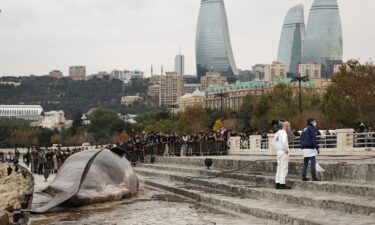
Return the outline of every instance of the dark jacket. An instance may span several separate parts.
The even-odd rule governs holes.
[[[303,130],[301,135],[300,140],[301,149],[319,149],[319,147],[317,143],[317,130],[313,125],[309,124],[308,124],[306,128]]]

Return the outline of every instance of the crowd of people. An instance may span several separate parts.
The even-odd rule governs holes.
[[[375,147],[375,129],[370,126],[366,126],[362,123],[360,123],[355,131],[354,142],[354,147],[361,148],[370,148]]]
[[[21,160],[30,170],[33,173],[40,175],[44,175],[52,173],[57,173],[57,172],[67,158],[71,155],[75,153],[79,152],[83,150],[83,148],[76,148],[63,150],[59,148],[54,149],[50,148],[46,148],[32,147],[33,148],[28,148],[26,153],[22,154],[20,152],[16,147],[13,153],[10,151],[6,153],[0,152],[0,162],[8,163],[9,165],[13,164],[17,168]]]
[[[246,149],[250,148],[249,137],[252,134],[233,132],[223,129],[217,132],[203,132],[192,134],[174,134],[152,133],[144,135],[136,135],[121,143],[116,143],[117,146],[124,150],[124,154],[134,165],[138,162],[149,162],[152,156],[194,156],[225,155],[228,151],[228,141],[231,136],[237,136],[241,137],[241,148]],[[21,154],[17,148],[12,152],[4,153],[0,151],[0,162],[6,162],[14,165],[14,170],[18,170],[18,164],[21,160],[33,173],[46,176],[46,174],[55,173],[58,171],[66,159],[73,154],[88,149],[88,147],[74,148],[43,148],[33,147],[28,149],[26,153]],[[370,127],[366,128],[361,124],[356,131],[354,143],[354,147],[360,147],[366,142],[366,147],[375,147],[375,134],[369,132],[374,132],[375,130]],[[330,131],[325,131],[323,135],[318,129],[316,129],[317,143],[321,142],[322,138],[326,138],[325,142],[325,147],[330,148],[335,146],[329,142],[336,143],[334,136]],[[301,133],[293,130],[294,136],[299,137],[293,142],[288,144],[288,148],[296,148],[295,141],[300,149]],[[262,146],[268,149],[268,138],[266,133],[255,133],[262,136]],[[101,146],[97,146],[93,148],[98,148]]]
[[[230,134],[228,131],[223,130],[219,132],[204,133],[204,132],[186,135],[176,134],[153,133],[143,136],[137,135],[122,143],[118,143],[116,144],[126,150],[127,156],[133,163],[139,161],[143,162],[148,160],[148,157],[153,155],[166,156],[193,156],[216,155],[226,155],[228,149],[227,144]]]
[[[134,165],[138,162],[149,162],[151,157],[156,155],[163,156],[193,156],[216,155],[223,155],[227,154],[227,143],[230,133],[222,129],[220,132],[215,132],[207,133],[203,132],[189,135],[154,133],[143,135],[136,135],[121,143],[116,143],[117,146],[124,150],[126,156]],[[35,174],[47,176],[47,174],[56,173],[68,157],[76,153],[89,149],[88,147],[76,148],[62,148],[58,147],[52,148],[48,148],[30,147],[25,154],[21,154],[17,148],[13,152],[10,151],[5,154],[0,152],[0,162],[5,162],[16,165],[21,161]],[[100,148],[101,146],[90,147],[92,148]],[[110,145],[108,147],[114,147]]]

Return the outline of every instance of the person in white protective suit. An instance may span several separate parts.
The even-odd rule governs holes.
[[[282,129],[279,130],[276,134],[273,140],[273,144],[277,151],[277,172],[275,181],[276,185],[276,189],[292,189],[286,185],[285,179],[288,173],[289,153],[289,147],[288,136],[287,132],[290,128],[290,123],[286,121],[282,125]]]

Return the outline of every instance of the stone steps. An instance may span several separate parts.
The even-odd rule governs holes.
[[[142,168],[148,168],[158,170],[172,171],[184,173],[196,174],[206,176],[219,176],[223,178],[229,178],[238,180],[251,182],[259,184],[263,186],[272,187],[274,186],[275,174],[257,173],[243,173],[240,171],[231,173],[227,173],[223,171],[212,169],[208,170],[202,166],[199,167],[195,166],[189,166],[169,164],[142,164]],[[302,182],[298,176],[288,175],[287,179],[288,181],[288,185],[290,185],[294,188],[305,190],[316,191],[320,191],[350,195],[368,196],[371,197],[375,196],[375,185],[368,183],[359,184],[359,183],[331,181],[311,182]]]
[[[321,209],[293,204],[289,204],[279,201],[274,201],[266,199],[246,198],[240,198],[237,196],[230,196],[229,194],[225,194],[212,192],[212,188],[206,189],[202,188],[199,186],[190,185],[186,183],[158,177],[159,178],[149,178],[140,176],[141,179],[144,184],[168,191],[185,196],[198,201],[202,203],[212,205],[220,208],[226,211],[233,211],[254,216],[268,220],[275,221],[279,224],[306,225],[329,225],[346,224],[367,225],[374,224],[375,217],[356,214],[349,214],[335,210]],[[142,169],[138,168],[136,169],[140,171]],[[248,224],[252,224],[250,220]]]
[[[177,171],[177,167],[169,167],[169,169],[175,168],[175,170],[163,170],[159,168],[150,168],[150,166],[140,167],[134,168],[137,173],[145,176],[162,178],[174,181],[182,182],[207,188],[214,190],[220,190],[232,195],[244,198],[266,199],[270,201],[281,202],[320,209],[341,211],[347,213],[367,215],[375,215],[375,197],[363,196],[345,195],[334,193],[330,193],[322,191],[314,191],[299,189],[294,189],[290,191],[282,190],[276,190],[266,185],[263,185],[257,182],[252,182],[230,178],[224,178],[220,177],[216,178],[207,178],[197,173],[190,173]]]
[[[324,181],[337,181],[367,183],[371,183],[375,185],[375,164],[371,163],[361,163],[361,160],[353,161],[348,161],[348,163],[340,163],[340,158],[335,159],[331,157],[328,161],[328,159],[318,157],[317,162],[327,171],[321,175]],[[246,167],[241,171],[248,173],[258,172],[275,174],[276,172],[277,164],[274,157],[259,156],[257,157],[214,157],[213,164],[213,169],[226,170],[234,170]],[[192,166],[203,167],[206,157],[157,157],[156,162],[159,164],[177,164],[183,166]],[[300,176],[302,165],[302,159],[291,159],[289,166],[289,175]]]

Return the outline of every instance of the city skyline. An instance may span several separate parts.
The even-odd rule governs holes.
[[[88,74],[105,70],[109,72],[114,68],[122,69],[141,70],[150,76],[150,66],[154,64],[154,71],[159,71],[160,66],[164,65],[164,71],[174,71],[174,59],[180,45],[185,56],[186,74],[195,74],[195,33],[200,4],[200,0],[191,1],[175,0],[153,1],[149,0],[129,1],[111,0],[107,1],[91,0],[74,1],[68,0],[63,2],[55,0],[24,0],[16,1],[6,0],[0,5],[2,12],[0,16],[0,30],[2,34],[0,38],[0,75],[23,75],[34,74],[39,75],[46,74],[55,69],[63,71],[66,76],[70,65],[86,65]],[[283,20],[288,9],[297,4],[305,4],[305,14],[307,16],[313,0],[298,1],[294,0],[276,1],[252,1],[240,0],[232,1],[226,0],[226,7],[234,56],[238,69],[250,69],[252,65],[259,63],[270,63],[277,58],[277,52]],[[369,29],[373,23],[370,10],[375,7],[375,2],[370,0],[363,0],[359,5],[357,1],[348,0],[339,2],[343,27],[344,43],[344,60],[351,58],[359,58],[363,61],[370,60],[375,49],[371,41],[375,39],[375,33]]]

